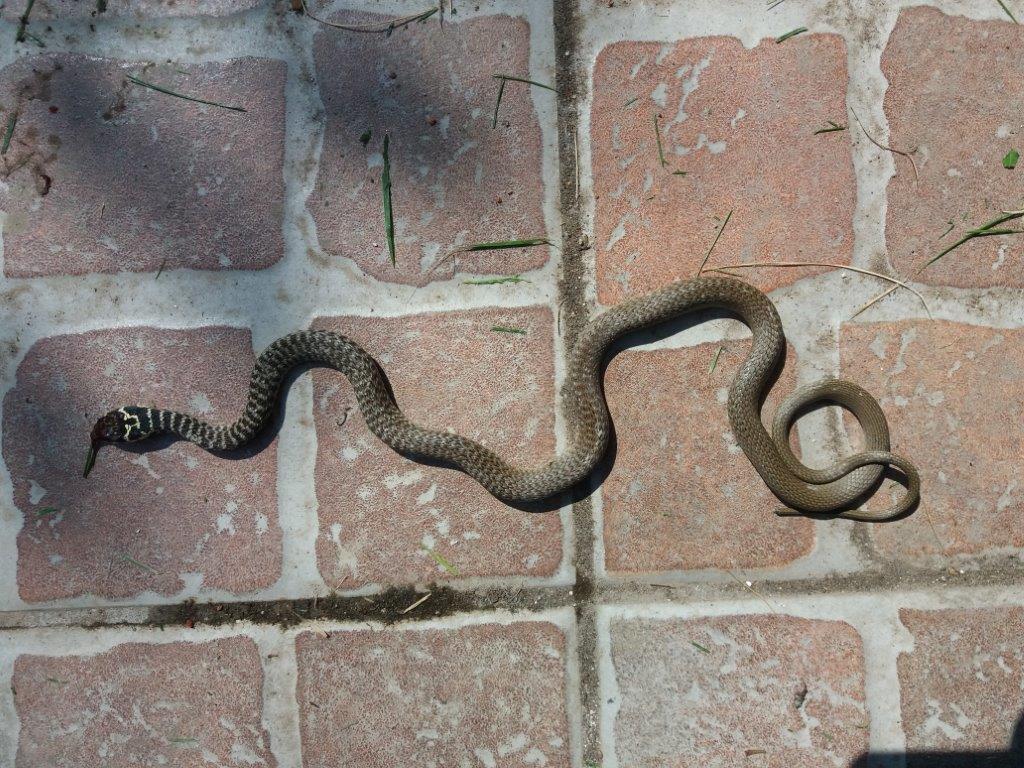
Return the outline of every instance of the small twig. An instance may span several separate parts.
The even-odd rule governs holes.
[[[501,79],[497,96],[494,112],[492,119],[492,129],[496,129],[500,105],[507,80]]]
[[[396,266],[395,233],[392,204],[389,152],[389,135],[385,133],[382,152],[383,166],[381,182],[383,211],[385,230],[392,266]]]
[[[493,74],[492,78],[508,81],[513,81],[532,85],[555,92],[557,92],[555,87],[532,80],[515,76],[500,74]]]
[[[166,256],[162,261],[154,278],[155,281],[160,277],[163,271],[167,261]]]
[[[136,84],[167,95],[202,104],[218,107],[232,111],[239,112],[247,112],[246,108],[228,105],[182,94],[140,79],[132,75],[126,75],[126,79]]]
[[[640,97],[636,96],[637,97],[633,97],[624,103],[623,106],[624,108],[630,106],[638,101]]]
[[[715,354],[709,367],[708,375],[711,376],[716,369],[721,355],[725,350],[725,346],[719,346]]]
[[[667,162],[664,155],[663,148],[658,121],[658,115],[656,114],[653,119],[655,133],[659,160],[662,167],[667,167]]]
[[[698,277],[702,272],[714,248],[721,236],[732,215],[733,210],[730,210],[722,224],[719,228],[715,238],[705,255],[698,269],[697,273]]]
[[[434,7],[418,13],[393,19],[382,26],[378,24],[360,25],[347,25],[328,21],[311,13],[304,0],[300,0],[303,11],[307,17],[326,26],[351,32],[375,34],[384,34],[388,36],[396,29],[407,26],[413,23],[424,21],[439,11]]]
[[[893,285],[882,293],[876,296],[860,307],[851,315],[851,319],[857,316],[878,302],[895,292],[900,287],[897,285]]]
[[[17,120],[17,112],[12,111],[8,117],[7,124],[2,143],[0,146],[0,155],[4,154],[8,151],[12,138]]]
[[[1015,24],[1019,24],[1019,22],[1014,15],[1002,0],[997,0],[998,3],[1003,10]]]
[[[922,294],[907,283],[880,273],[847,265],[821,262],[756,262],[758,263],[721,265],[709,271],[724,271],[730,269],[738,269],[776,267],[790,268],[797,267],[824,267],[850,271],[878,278],[891,283],[896,286],[905,288],[915,294],[923,304],[930,318],[932,317],[930,308]]]
[[[817,135],[827,133],[847,130],[847,126],[838,124],[830,120],[827,121],[829,127],[821,128],[813,132],[812,135]]]
[[[465,280],[462,284],[467,285],[487,285],[511,283],[531,282],[518,275],[512,275],[512,276],[478,279]]]
[[[406,614],[413,610],[424,602],[432,596],[432,592],[427,592],[425,595],[404,609],[399,612],[402,614]]]
[[[781,43],[795,36],[808,31],[807,27],[799,27],[786,33],[775,39],[776,44]]]
[[[919,176],[918,169],[912,155],[917,152],[916,148],[910,152],[898,150],[882,144],[873,138],[867,131],[856,112],[851,107],[851,111],[865,135],[874,145],[886,151],[906,157],[910,161],[914,171],[915,177],[915,182],[919,182]]]
[[[34,5],[35,0],[28,0],[24,11],[19,20],[19,24],[16,36],[16,42],[20,43],[25,41],[26,31],[29,21],[29,17]]]

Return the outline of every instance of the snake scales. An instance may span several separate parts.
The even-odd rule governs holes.
[[[298,364],[319,363],[336,369],[348,377],[369,430],[399,453],[450,463],[471,476],[493,495],[510,502],[538,501],[556,496],[576,486],[592,472],[607,449],[612,427],[600,377],[603,357],[611,342],[629,332],[655,325],[702,308],[723,308],[739,316],[752,329],[753,348],[732,382],[728,399],[728,414],[735,439],[768,487],[787,507],[778,514],[830,513],[856,520],[878,521],[905,514],[919,497],[919,476],[913,464],[889,451],[889,433],[885,416],[872,396],[854,383],[833,379],[796,390],[778,408],[771,436],[761,421],[760,406],[785,351],[781,320],[768,296],[744,282],[724,277],[702,277],[681,281],[643,297],[627,301],[595,317],[582,331],[570,357],[560,403],[568,433],[566,449],[542,466],[525,469],[511,465],[493,451],[461,435],[421,427],[406,418],[394,400],[384,374],[376,360],[353,341],[340,334],[324,331],[300,331],[275,340],[257,360],[252,376],[245,409],[235,423],[217,426],[183,413],[129,405],[106,414],[94,426],[87,475],[102,443],[133,442],[169,432],[209,450],[233,450],[252,440],[271,420],[285,376]],[[865,432],[866,450],[819,471],[807,468],[791,453],[788,434],[796,414],[810,403],[833,401],[852,410]],[[876,485],[886,466],[896,466],[905,476],[907,491],[888,509],[871,513],[854,508]]]

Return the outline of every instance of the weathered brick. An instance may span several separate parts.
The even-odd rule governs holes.
[[[18,368],[16,385],[3,400],[3,454],[14,485],[14,501],[26,521],[18,536],[18,588],[23,600],[34,602],[90,595],[121,599],[147,590],[168,596],[197,581],[207,588],[246,592],[273,584],[281,569],[281,533],[277,522],[276,445],[234,460],[216,457],[184,441],[143,454],[108,446],[100,451],[94,472],[85,480],[81,473],[93,421],[111,408],[131,404],[152,405],[191,412],[214,421],[231,421],[241,413],[254,357],[248,332],[221,328],[179,331],[138,328],[47,338],[33,345]]]
[[[315,220],[321,245],[329,252],[351,259],[364,271],[382,280],[420,285],[461,272],[514,274],[541,266],[550,258],[546,247],[448,255],[472,243],[545,236],[540,125],[532,98],[554,100],[552,92],[512,81],[504,90],[497,128],[491,129],[499,83],[493,73],[530,77],[530,29],[525,20],[498,15],[445,24],[443,30],[434,19],[397,30],[390,36],[338,34],[330,29],[317,33],[314,48],[320,90],[326,111],[326,130],[316,185],[308,204]],[[396,267],[390,263],[381,205],[382,141],[388,133],[396,243]],[[330,17],[345,24],[380,24],[390,17],[350,12]]]
[[[903,158],[896,157],[898,171],[889,183],[886,228],[889,253],[896,270],[920,282],[961,287],[1024,286],[1024,241],[1017,235],[976,238],[925,269],[926,262],[969,230],[997,218],[1002,210],[1020,210],[1023,164],[1012,171],[1003,168],[1002,159],[1011,148],[1024,153],[1024,135],[1019,105],[1024,96],[1024,59],[1018,54],[1024,44],[1024,30],[1009,21],[974,21],[958,16],[948,16],[935,9],[920,7],[902,11],[882,58],[882,69],[888,81],[884,105],[889,124],[889,145],[905,151],[915,148],[920,180]],[[951,223],[954,231],[939,239]],[[1011,221],[1005,227],[1020,229]]]
[[[398,765],[535,766],[571,766],[565,696],[565,638],[558,628],[548,623],[524,622],[507,625],[488,624],[451,630],[361,631],[300,634],[297,639],[298,677],[297,693],[305,768],[337,768],[348,766],[391,768]]]
[[[64,53],[21,59],[0,72],[0,110],[4,126],[12,110],[18,114],[10,149],[2,161],[9,186],[0,191],[0,206],[7,215],[4,231],[5,274],[16,277],[185,268],[189,269],[265,268],[282,257],[283,244],[281,229],[285,64],[269,60],[241,59],[229,63],[171,64],[146,67]],[[129,74],[181,93],[248,109],[239,113],[170,96],[127,81]]]
[[[15,662],[12,688],[20,725],[16,768],[101,765],[105,768],[135,768],[145,766],[261,765],[270,768],[277,766],[262,719],[262,670],[256,645],[246,638],[230,638],[201,643],[125,644],[95,656],[19,656]]]
[[[818,768],[823,765],[848,765],[867,749],[868,717],[865,710],[863,661],[860,636],[846,623],[775,615],[663,620],[614,620],[611,626],[611,646],[618,696],[605,706],[618,706],[613,732],[619,764],[647,768],[669,765],[698,765],[719,768],[747,765]]]
[[[493,498],[476,482],[460,472],[418,464],[396,454],[368,431],[351,390],[340,374],[323,370],[314,372],[314,412],[318,449],[315,476],[320,528],[317,549],[320,571],[329,585],[348,589],[374,582],[396,583],[450,579],[454,575],[431,556],[440,555],[461,576],[552,575],[562,559],[561,521],[557,513],[533,514],[513,509]],[[543,309],[474,311],[392,318],[344,318],[316,321],[316,327],[340,331],[365,347],[385,368],[400,406],[413,422],[439,429],[449,428],[481,442],[523,466],[540,465],[554,455],[552,313]],[[526,334],[495,332],[494,326],[525,330]]]
[[[829,120],[845,123],[846,52],[838,35],[802,35],[779,46],[769,39],[748,51],[738,39],[722,37],[696,38],[672,44],[628,41],[611,44],[599,53],[594,71],[591,137],[596,205],[595,237],[599,300],[610,304],[695,274],[715,235],[715,229],[730,210],[734,213],[716,248],[712,263],[813,260],[848,263],[852,253],[855,186],[848,132],[810,135]],[[793,269],[764,269],[759,284],[771,289],[798,279]]]
[[[132,16],[141,19],[188,16],[223,16],[257,7],[262,0],[105,0],[101,1],[73,0],[47,0],[34,3],[29,17],[31,22],[93,18],[99,20],[107,17]],[[0,7],[0,17],[10,21],[17,21],[25,11],[27,0],[9,0]],[[97,10],[101,4],[106,7],[102,10]]]
[[[923,611],[903,609],[900,613],[901,620],[913,637],[913,651],[900,653],[898,661],[902,715],[909,756],[908,768],[937,765],[923,755],[914,760],[913,753],[942,752],[978,753],[973,765],[1012,765],[1006,754],[999,763],[995,756],[1009,748],[1024,711],[1024,651],[1020,639],[1024,631],[1024,612],[1019,608]],[[992,753],[983,758],[982,752]]]
[[[922,476],[922,504],[916,513],[901,521],[871,528],[871,536],[881,551],[890,557],[916,559],[962,554],[976,554],[1024,546],[1024,502],[1018,490],[1024,483],[1020,444],[1024,435],[1024,377],[1017,362],[1024,356],[1024,331],[992,329],[949,322],[906,321],[897,323],[846,324],[842,327],[840,359],[843,377],[856,381],[877,396],[890,423],[894,450],[915,462]],[[902,494],[902,488],[893,488],[891,499],[881,493],[868,507],[879,508]]]
[[[730,384],[750,349],[750,341],[730,341],[679,349],[622,353],[607,368],[605,388],[616,428],[617,450],[614,466],[602,488],[606,566],[611,571],[644,572],[677,569],[767,567],[783,565],[807,553],[813,544],[814,524],[803,518],[778,518],[772,513],[781,506],[736,444],[728,420],[726,402]],[[792,350],[785,373],[766,404],[769,418],[781,397],[776,392],[789,393],[795,382]]]

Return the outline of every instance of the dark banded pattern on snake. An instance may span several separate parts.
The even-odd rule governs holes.
[[[919,493],[919,474],[910,462],[889,452],[889,433],[885,417],[874,398],[855,384],[833,378],[796,391],[781,404],[770,436],[760,418],[760,407],[775,370],[783,358],[785,342],[780,318],[768,297],[749,284],[727,277],[700,277],[673,284],[646,296],[625,302],[598,315],[583,329],[570,357],[559,399],[568,435],[564,451],[536,468],[520,468],[505,461],[498,453],[460,435],[422,427],[408,420],[393,399],[383,371],[373,357],[345,335],[324,331],[299,331],[276,340],[257,358],[244,411],[234,424],[218,425],[181,413],[129,405],[109,413],[97,422],[92,434],[94,451],[103,442],[133,442],[163,433],[173,433],[208,450],[232,450],[247,444],[267,425],[275,411],[282,383],[289,372],[298,365],[316,363],[336,369],[349,379],[368,428],[385,443],[404,455],[446,462],[463,470],[497,498],[516,503],[549,499],[573,488],[593,471],[608,447],[612,426],[600,378],[602,358],[611,343],[624,334],[674,319],[690,311],[715,307],[735,313],[750,327],[753,337],[752,349],[730,386],[727,411],[736,441],[772,492],[789,508],[779,514],[824,513],[860,520],[881,520],[904,514],[916,503]],[[866,449],[823,470],[809,470],[790,452],[788,434],[795,415],[806,405],[832,400],[854,411],[865,433]],[[907,490],[896,504],[881,512],[863,512],[853,508],[876,485],[886,465],[896,467],[905,477]]]

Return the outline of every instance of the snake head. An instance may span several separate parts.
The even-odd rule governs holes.
[[[96,421],[91,433],[91,444],[83,476],[87,477],[93,467],[99,447],[108,443],[134,442],[148,438],[157,432],[149,409],[129,406],[110,411]]]

